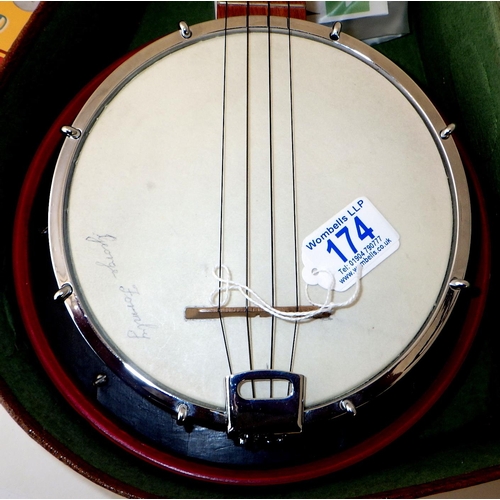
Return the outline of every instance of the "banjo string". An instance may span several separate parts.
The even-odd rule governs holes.
[[[250,56],[250,34],[249,25],[250,5],[247,1],[246,16],[246,116],[245,145],[245,158],[246,178],[245,182],[246,212],[246,269],[245,271],[246,275],[245,280],[246,286],[250,286],[250,260],[249,256],[250,252],[250,194],[249,190],[250,186],[249,153],[249,87],[250,83],[249,78]],[[251,330],[251,323],[248,311],[249,302],[246,299],[246,324],[247,336],[248,358],[250,372],[254,369]],[[252,379],[252,396],[255,397],[255,383]]]
[[[221,164],[220,187],[220,208],[219,231],[219,273],[222,265],[224,226],[224,184],[225,162],[225,131],[226,125],[225,121],[226,115],[227,65],[227,15],[228,3],[225,1],[225,20],[224,29],[223,52],[223,73],[222,106],[222,122],[221,145]],[[230,374],[233,374],[227,337],[223,317],[220,310],[221,306],[221,293],[219,293],[218,302],[218,312],[220,325]]]
[[[296,191],[295,152],[294,129],[293,85],[292,84],[292,62],[291,39],[291,28],[290,24],[291,14],[291,9],[290,2],[288,2],[288,16],[287,20],[288,36],[288,58],[289,80],[290,123],[291,166],[292,188],[293,229],[294,247],[295,279],[295,298],[296,312],[299,308],[299,273],[298,250],[297,206]],[[295,322],[291,350],[289,371],[293,372],[298,333],[298,323]]]
[[[268,65],[268,112],[269,134],[269,185],[270,219],[270,261],[271,283],[271,305],[274,309],[276,296],[275,283],[275,252],[274,229],[274,202],[273,183],[274,177],[273,166],[273,131],[272,108],[272,72],[271,68],[272,64],[271,53],[271,3],[268,1],[267,24]],[[274,368],[275,329],[275,316],[271,316],[270,347],[270,357],[269,366],[271,370]],[[273,398],[273,382],[270,380],[270,397]]]
[[[272,100],[272,65],[271,42],[271,3],[268,1],[267,18],[268,73],[268,110],[269,132],[269,191],[270,213],[270,261],[271,283],[271,310],[275,310],[276,298],[275,254],[275,239],[273,137]],[[293,110],[292,64],[291,51],[290,3],[288,4],[288,16],[287,20],[288,36],[289,93],[290,111],[290,132],[293,222],[295,291],[295,310],[299,310],[298,245],[296,191],[295,156]],[[225,14],[223,53],[223,84],[222,107],[221,162],[220,195],[219,248],[218,278],[220,283],[224,282],[222,277],[224,236],[224,196],[226,132],[227,57],[227,18],[228,2],[225,2]],[[250,290],[250,202],[249,185],[250,181],[249,166],[249,70],[250,63],[249,20],[249,2],[247,2],[246,17],[246,185],[246,267],[245,289]],[[219,287],[217,304],[220,326],[230,373],[233,373],[227,336],[223,316],[220,309],[222,305],[222,291]],[[252,301],[247,298],[246,303],[247,312],[246,317],[247,343],[249,366],[253,370],[253,362],[250,319],[248,313],[248,304]],[[280,315],[272,314],[271,321],[270,344],[270,369],[274,369],[275,347],[275,319]],[[290,372],[293,368],[298,334],[298,321],[295,321],[290,358]],[[272,381],[269,395],[272,397]]]

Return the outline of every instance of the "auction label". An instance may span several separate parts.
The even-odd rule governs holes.
[[[337,291],[345,291],[356,283],[357,265],[362,265],[362,276],[364,276],[395,252],[399,247],[399,235],[396,231],[384,217],[366,197],[359,197],[304,239],[302,245],[303,279],[310,285],[319,285],[326,289],[332,288],[332,275],[334,280],[333,289]]]

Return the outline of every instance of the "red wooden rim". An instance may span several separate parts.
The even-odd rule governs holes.
[[[394,441],[414,425],[438,400],[454,378],[468,353],[480,324],[486,301],[491,257],[490,253],[488,219],[478,180],[472,168],[466,162],[471,188],[478,198],[477,204],[481,226],[481,246],[479,250],[480,265],[473,285],[482,292],[471,298],[466,317],[457,341],[446,363],[430,387],[406,412],[385,428],[369,438],[349,449],[326,458],[301,465],[268,470],[236,470],[197,463],[175,456],[146,444],[129,434],[95,406],[79,389],[60,364],[49,344],[39,320],[32,292],[28,240],[29,219],[41,178],[61,140],[60,126],[72,123],[77,113],[98,85],[129,55],[118,61],[88,84],[61,114],[48,132],[31,163],[20,195],[14,224],[13,247],[13,271],[18,304],[29,337],[43,367],[57,388],[78,413],[117,445],[150,464],[180,475],[223,484],[246,485],[272,485],[296,482],[316,478],[348,467],[374,454]]]

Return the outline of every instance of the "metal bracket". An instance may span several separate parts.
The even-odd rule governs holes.
[[[353,416],[357,416],[357,411],[356,407],[352,401],[348,399],[347,399],[340,401],[340,407],[344,410],[349,414]]]
[[[188,39],[192,36],[192,33],[187,23],[183,21],[179,22],[179,27],[180,33],[183,38]]]
[[[68,137],[75,140],[80,138],[83,132],[79,129],[71,126],[66,125],[61,127],[61,132]]]
[[[99,373],[95,378],[93,382],[93,385],[96,387],[100,387],[106,385],[108,382],[108,378],[106,374]]]
[[[440,131],[440,135],[441,139],[446,140],[451,136],[454,131],[456,127],[454,123],[450,123],[447,127]]]
[[[467,280],[454,278],[450,281],[449,286],[451,289],[455,290],[459,290],[466,289],[470,287],[470,284]]]
[[[331,33],[330,34],[330,39],[333,41],[338,41],[340,38],[340,36],[342,28],[342,23],[337,21],[333,24]]]
[[[54,300],[57,301],[63,301],[67,299],[73,292],[73,288],[71,284],[67,283],[64,283],[60,288],[54,295]]]
[[[178,405],[177,410],[177,421],[181,423],[186,421],[187,418],[189,413],[189,410],[187,405],[183,403],[182,403]]]

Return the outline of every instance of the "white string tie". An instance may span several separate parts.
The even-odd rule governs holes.
[[[332,301],[333,291],[335,280],[334,275],[328,270],[315,270],[314,275],[323,272],[329,274],[331,277],[330,287],[327,291],[325,300],[323,304],[312,301],[309,294],[309,284],[305,284],[305,294],[310,304],[318,308],[310,311],[292,311],[288,312],[279,310],[273,307],[260,297],[257,293],[247,286],[232,280],[230,270],[226,265],[216,266],[213,271],[214,278],[219,282],[219,286],[213,291],[210,297],[211,306],[220,307],[226,306],[230,298],[230,293],[234,290],[239,291],[247,301],[272,315],[280,319],[291,322],[304,322],[324,314],[331,314],[334,310],[348,307],[357,301],[361,292],[361,283],[362,265],[358,264],[355,277],[355,289],[350,298],[345,301],[336,303]]]

